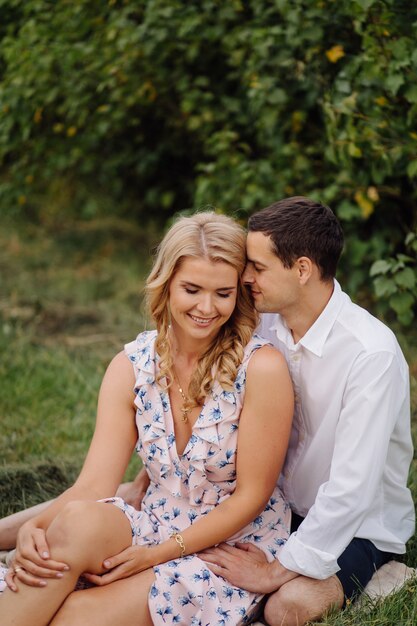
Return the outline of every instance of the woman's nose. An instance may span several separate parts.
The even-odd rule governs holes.
[[[206,315],[212,313],[213,309],[213,299],[211,294],[207,293],[205,294],[201,294],[201,296],[198,303],[198,310],[202,313]]]

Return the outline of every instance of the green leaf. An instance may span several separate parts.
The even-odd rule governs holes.
[[[362,150],[358,146],[353,143],[349,143],[348,150],[349,155],[353,157],[354,158],[361,158],[362,156]]]
[[[417,238],[417,233],[413,232],[409,232],[406,237],[405,240],[405,244],[408,246],[412,244]]]
[[[410,178],[417,176],[417,159],[410,162],[407,167],[407,173]]]
[[[365,10],[366,12],[374,3],[375,5],[376,0],[355,0],[355,3],[359,5],[361,9]]]
[[[413,320],[414,319],[414,315],[412,310],[411,309],[401,314],[397,314],[398,321],[404,326],[409,326]]]
[[[402,263],[402,267],[404,267],[404,264],[416,261],[409,255],[407,255],[402,253],[398,253],[396,257],[398,260],[398,261]]]
[[[411,310],[414,303],[415,299],[411,293],[407,292],[398,292],[389,297],[389,305],[398,315],[402,315],[407,314]]]
[[[398,289],[393,279],[389,278],[385,276],[378,276],[374,281],[374,287],[376,296],[379,298],[390,296],[396,293]]]
[[[409,61],[409,50],[411,43],[409,37],[402,37],[398,39],[392,44],[391,49],[395,58],[400,60],[404,60]]]
[[[391,267],[391,271],[394,275],[395,274],[400,270],[404,269],[405,267],[405,262],[398,257],[400,256],[399,254],[395,260],[394,259]]]
[[[401,74],[392,74],[388,76],[388,77],[385,81],[386,88],[390,91],[391,91],[393,95],[397,94],[399,88],[403,85],[404,81],[404,76]]]
[[[405,239],[405,245],[412,251],[416,253],[417,253],[417,233],[415,232],[411,232],[409,233],[408,233]],[[410,258],[410,262],[416,263],[416,258],[415,256]]]
[[[417,103],[417,85],[414,85],[408,89],[407,90],[404,95],[407,100],[411,103]]]
[[[409,267],[402,270],[395,274],[394,279],[397,285],[406,289],[412,290],[415,286],[416,282],[416,276],[414,271]]]
[[[391,263],[385,260],[376,260],[372,265],[370,269],[370,277],[380,274],[386,274],[391,269],[392,265]]]
[[[287,95],[284,89],[283,89],[278,88],[271,91],[268,96],[268,101],[272,104],[277,104],[277,105],[285,103],[287,100]]]

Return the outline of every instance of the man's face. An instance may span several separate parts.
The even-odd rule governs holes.
[[[290,268],[285,268],[280,260],[273,251],[273,247],[270,237],[260,232],[248,232],[247,241],[247,252],[248,262],[243,277],[245,283],[250,287],[254,301],[255,308],[260,312],[279,313],[285,316],[288,311],[296,305],[299,297],[299,280],[296,267]]]

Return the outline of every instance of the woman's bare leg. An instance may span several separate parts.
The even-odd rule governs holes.
[[[153,570],[147,570],[138,574],[102,587],[96,587],[86,590],[72,592],[49,625],[52,626],[73,626],[75,622],[79,624],[88,624],[88,626],[131,626],[136,623],[142,626],[153,626],[148,607],[148,596],[150,588],[155,579]]]
[[[47,585],[42,588],[29,586],[15,579],[19,590],[14,593],[7,588],[0,599],[2,626],[27,626],[29,615],[31,626],[47,626],[66,599],[73,591],[79,576],[85,571],[96,573],[103,573],[102,563],[110,554],[116,554],[131,545],[131,528],[127,519],[119,509],[111,504],[81,501],[68,503],[47,529],[46,537],[50,548],[51,558],[69,564],[70,570],[60,579],[47,579]]]
[[[12,514],[4,518],[0,519],[0,550],[10,550],[16,547],[17,534],[22,525],[43,511],[54,500],[51,500],[46,502],[40,503],[29,508]],[[132,482],[121,484],[116,495],[123,498],[125,497],[131,487]]]
[[[12,514],[4,518],[0,519],[0,550],[10,550],[15,548],[17,535],[20,528],[24,523],[43,511],[52,501],[48,501],[36,505],[27,509]]]

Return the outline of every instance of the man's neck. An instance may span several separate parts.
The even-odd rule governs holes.
[[[313,325],[326,307],[332,295],[334,288],[334,283],[331,281],[325,283],[321,282],[306,286],[301,299],[296,308],[281,315],[285,321],[293,336],[294,343],[298,343]]]

